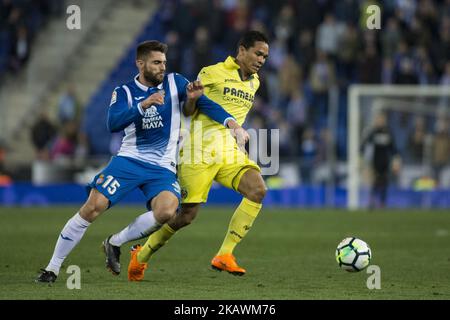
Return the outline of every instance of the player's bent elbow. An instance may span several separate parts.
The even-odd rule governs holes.
[[[122,128],[117,124],[112,121],[108,120],[107,125],[107,129],[112,133],[118,132],[122,130]]]
[[[194,114],[195,110],[195,108],[185,108],[187,107],[183,108],[183,115],[187,117],[192,116]]]

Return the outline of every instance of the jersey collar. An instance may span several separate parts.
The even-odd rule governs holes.
[[[242,79],[240,68],[240,67],[236,62],[234,57],[230,56],[228,56],[224,62],[225,67],[228,69],[233,70],[237,70],[240,78]],[[250,79],[258,78],[258,75],[255,73],[256,74],[252,74],[247,80],[252,80]]]
[[[228,56],[225,61],[224,63],[226,68],[234,70],[236,70],[240,68],[240,67],[236,62],[234,57]]]
[[[144,85],[138,81],[139,75],[138,73],[134,78],[134,81],[137,87],[142,90],[146,92],[150,89],[155,87],[148,87]],[[157,87],[157,89],[161,90],[163,87],[163,83],[160,83]]]

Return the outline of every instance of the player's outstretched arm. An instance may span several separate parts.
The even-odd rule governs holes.
[[[198,99],[196,105],[199,109],[199,111],[203,113],[213,120],[221,124],[227,128],[227,123],[230,119],[235,120],[235,118],[230,114],[221,106],[208,98],[204,95],[201,95]]]
[[[213,120],[227,127],[227,122],[231,119],[235,121],[234,117],[227,112],[225,110],[223,107],[211,100],[203,94],[204,86],[200,80],[190,82],[185,78],[178,74],[176,74],[176,80],[180,86],[184,87],[183,94],[180,98],[180,100],[184,101],[183,112],[186,116],[192,115],[197,108],[203,113]]]

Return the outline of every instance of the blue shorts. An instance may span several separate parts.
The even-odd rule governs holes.
[[[130,192],[137,188],[140,188],[147,200],[147,206],[150,211],[151,200],[162,191],[170,191],[180,200],[180,187],[175,173],[167,169],[127,157],[119,156],[113,156],[107,166],[99,174],[95,176],[92,182],[88,186],[89,190],[94,187],[110,201],[109,208],[117,203],[122,199]]]

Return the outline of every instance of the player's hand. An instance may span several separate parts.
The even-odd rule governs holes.
[[[163,90],[161,90],[151,95],[141,102],[141,106],[144,110],[153,105],[163,105],[164,103],[164,98],[165,94]]]
[[[392,171],[394,175],[398,175],[400,173],[402,165],[401,160],[399,157],[395,157],[392,162]]]
[[[196,81],[191,82],[186,86],[186,90],[187,98],[195,100],[199,98],[203,93],[204,86],[202,85],[200,80],[196,80]]]
[[[247,154],[245,147],[246,144],[249,140],[249,135],[247,131],[243,128],[242,127],[238,127],[230,130],[232,135],[236,140],[238,146],[240,150],[246,154]]]

